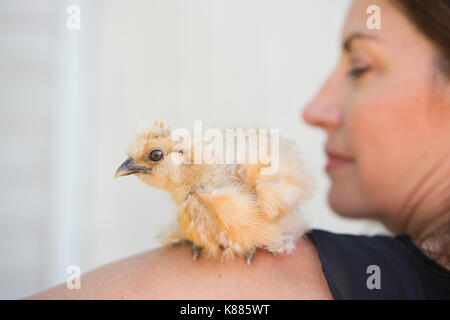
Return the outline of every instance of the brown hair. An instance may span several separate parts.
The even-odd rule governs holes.
[[[438,50],[438,69],[450,79],[450,0],[390,0],[415,26],[420,32],[424,35],[435,45]],[[437,262],[447,267],[450,265],[450,246],[448,241],[450,240],[450,223],[448,222],[432,235],[431,238],[438,238],[441,245],[438,244],[439,250],[425,250],[428,256]]]
[[[436,47],[440,54],[438,62],[439,64],[439,69],[450,79],[450,0],[391,0],[392,3],[399,8],[402,13],[414,24],[416,28],[432,42]]]

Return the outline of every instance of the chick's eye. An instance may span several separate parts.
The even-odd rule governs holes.
[[[152,150],[149,154],[148,159],[155,162],[160,161],[163,157],[163,151],[158,149],[154,149],[156,150]]]

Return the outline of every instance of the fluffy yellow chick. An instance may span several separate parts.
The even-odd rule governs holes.
[[[269,174],[262,174],[264,168],[268,168],[270,164],[267,159],[253,163],[193,163],[194,147],[188,148],[171,137],[170,130],[163,127],[162,123],[155,123],[154,127],[139,135],[133,142],[128,152],[129,157],[117,170],[116,177],[124,176],[132,174],[148,185],[165,190],[171,194],[177,206],[177,225],[164,236],[164,244],[171,246],[184,242],[192,243],[193,247],[192,253],[195,260],[201,252],[210,257],[219,257],[223,260],[232,260],[236,255],[245,257],[249,265],[258,247],[275,253],[291,253],[295,248],[295,240],[304,234],[305,227],[298,210],[299,205],[311,196],[313,181],[306,171],[293,142],[281,139],[278,146],[279,164],[277,171]],[[202,152],[208,152],[206,146]]]

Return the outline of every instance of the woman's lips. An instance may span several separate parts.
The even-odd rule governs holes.
[[[328,161],[327,165],[326,166],[326,171],[329,171],[338,168],[342,167],[351,163],[352,159],[351,158],[327,151]]]

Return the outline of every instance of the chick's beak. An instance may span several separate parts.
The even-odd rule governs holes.
[[[134,166],[134,162],[133,158],[130,157],[118,168],[115,174],[115,178],[116,178],[133,174],[140,173],[149,174],[151,170],[151,168],[149,168],[141,166]]]

